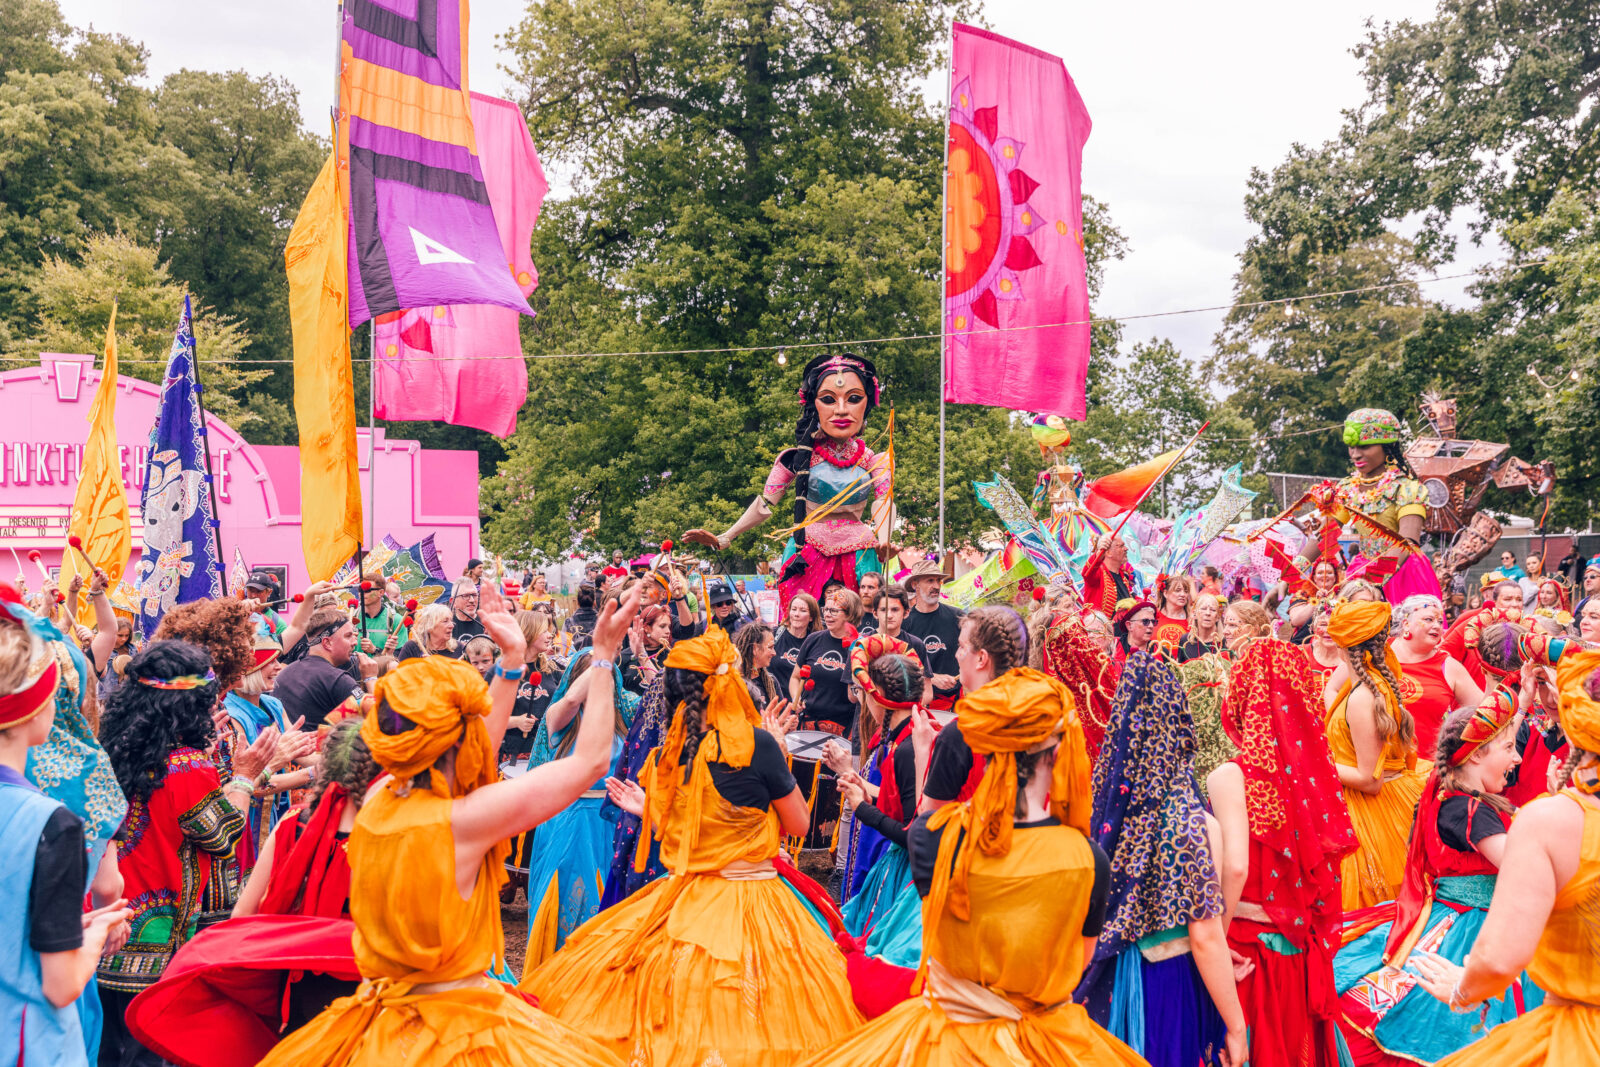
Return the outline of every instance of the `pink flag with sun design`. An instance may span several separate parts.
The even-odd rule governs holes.
[[[950,402],[999,406],[1084,419],[1090,334],[1081,206],[1081,158],[1092,123],[1061,58],[984,30],[958,23],[954,25],[947,150],[945,242],[945,399]]]
[[[520,341],[520,315],[510,308],[490,305],[435,305],[376,315],[375,416],[392,420],[431,420],[475,427],[503,437],[510,436],[527,393],[527,370]],[[531,237],[548,185],[521,110],[511,102],[472,93],[471,110],[478,153],[506,267],[524,297],[533,291],[539,278],[530,257]]]

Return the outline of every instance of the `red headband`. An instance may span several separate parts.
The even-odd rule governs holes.
[[[18,692],[0,697],[0,729],[8,729],[25,723],[43,711],[53,699],[59,673],[58,663],[53,658],[35,682]]]

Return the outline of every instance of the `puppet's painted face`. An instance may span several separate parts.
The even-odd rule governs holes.
[[[846,440],[859,434],[863,428],[867,407],[868,393],[858,373],[846,370],[828,370],[819,385],[815,402],[815,409],[821,430],[827,437],[838,440]]]

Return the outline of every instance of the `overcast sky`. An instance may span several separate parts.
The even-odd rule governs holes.
[[[1295,141],[1317,145],[1337,132],[1341,112],[1364,99],[1358,63],[1348,50],[1362,39],[1365,21],[1427,20],[1435,10],[1433,0],[1336,0],[1286,5],[1282,0],[1229,0],[1209,5],[1158,0],[1137,4],[987,0],[984,19],[992,29],[1063,56],[1091,113],[1094,128],[1084,155],[1084,190],[1106,202],[1132,247],[1126,259],[1111,269],[1095,314],[1130,315],[1228,303],[1237,254],[1251,231],[1241,207],[1251,167],[1273,167]],[[198,5],[167,0],[59,0],[70,22],[128,35],[146,44],[154,78],[184,67],[281,75],[297,86],[308,125],[323,131],[332,91],[334,9],[329,0],[278,0],[264,4],[220,0]],[[509,95],[514,87],[501,69],[498,38],[518,22],[527,0],[473,0],[469,74],[477,91]],[[1127,341],[1169,335],[1192,358],[1205,358],[1221,316],[1218,312],[1128,323]],[[1424,287],[1427,296],[1459,302],[1463,284],[1449,281]],[[1461,262],[1474,267],[1485,255],[1468,250]]]

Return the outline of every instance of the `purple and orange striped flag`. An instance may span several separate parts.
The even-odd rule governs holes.
[[[340,153],[348,165],[348,315],[352,328],[377,315],[409,308],[470,304],[502,306],[532,315],[503,249],[477,151],[466,72],[468,0],[345,0],[342,50]]]

